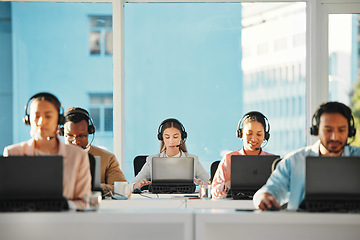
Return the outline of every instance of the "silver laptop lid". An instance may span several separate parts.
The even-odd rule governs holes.
[[[305,198],[310,199],[326,198],[327,200],[334,199],[349,199],[355,198],[360,199],[360,157],[323,157],[307,157],[306,159],[305,192]]]
[[[22,200],[31,199],[60,199],[63,195],[63,160],[62,156],[14,156],[4,157],[0,156],[0,199]]]
[[[273,161],[281,156],[275,155],[232,155],[231,158],[231,189],[252,190],[256,190],[264,185],[271,174],[271,169]]]
[[[94,189],[100,189],[101,187],[101,160],[100,156],[94,156],[95,160],[95,170],[94,174],[95,172],[94,185]]]
[[[190,157],[154,157],[152,160],[152,170],[151,168],[152,176],[152,183],[161,182],[193,182],[194,176],[194,158]]]

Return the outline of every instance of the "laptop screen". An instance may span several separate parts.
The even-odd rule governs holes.
[[[152,183],[161,183],[168,182],[166,183],[172,182],[177,183],[175,182],[182,183],[192,183],[194,178],[194,159],[191,157],[180,158],[178,157],[154,157],[152,160],[152,170],[151,168],[152,176]]]
[[[322,198],[326,197],[328,199],[356,198],[360,198],[360,157],[307,157],[306,160],[305,193],[306,198]]]
[[[280,157],[277,155],[231,155],[231,189],[252,190],[256,190],[260,188],[265,184],[271,173],[271,168],[274,160]]]
[[[4,157],[0,156],[0,199],[22,200],[31,199],[60,199],[63,195],[63,160],[62,156],[14,156]]]

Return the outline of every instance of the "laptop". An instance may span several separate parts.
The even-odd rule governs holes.
[[[94,180],[93,185],[93,191],[100,191],[101,189],[101,160],[100,156],[94,156],[95,160],[95,165],[94,176],[92,176]]]
[[[0,212],[19,211],[60,211],[68,209],[68,205],[66,200],[63,196],[63,160],[62,156],[12,156],[6,157],[0,156]]]
[[[278,155],[231,155],[231,185],[229,191],[233,199],[251,199],[257,190],[261,188],[264,185],[271,174],[273,161],[281,157]]]
[[[324,212],[328,211],[339,212],[360,212],[360,157],[339,157],[307,157],[306,159],[305,172],[305,196],[299,207],[299,211]]]
[[[191,193],[195,192],[194,175],[194,158],[190,157],[154,157],[152,160],[152,170],[151,168],[152,177],[151,175],[152,183],[149,189],[154,193]]]

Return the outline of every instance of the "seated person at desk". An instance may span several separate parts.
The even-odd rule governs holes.
[[[193,155],[188,153],[185,142],[187,137],[187,133],[184,127],[181,122],[172,118],[170,118],[163,121],[160,125],[158,129],[158,139],[161,141],[160,152],[159,154],[148,156],[144,165],[141,170],[133,180],[130,184],[133,186],[133,189],[142,187],[151,183],[151,175],[150,171],[153,157],[193,157],[195,166],[195,177],[194,181],[198,184],[202,181],[208,182],[210,178],[209,174],[200,163],[198,156]]]
[[[311,135],[316,135],[319,139],[315,144],[295,151],[287,155],[277,166],[275,170],[271,175],[265,185],[255,193],[253,200],[255,207],[264,210],[276,208],[280,209],[281,205],[288,204],[287,209],[296,210],[304,198],[305,180],[305,162],[306,156],[360,156],[360,148],[347,145],[348,139],[355,136],[356,132],[354,121],[350,108],[342,103],[336,102],[328,102],[321,105],[314,114],[312,120],[312,126],[310,130]]]
[[[261,113],[256,111],[252,111],[247,113],[240,119],[237,130],[236,134],[243,142],[243,147],[239,150],[228,153],[223,158],[220,162],[213,179],[211,192],[213,198],[226,197],[228,191],[230,187],[231,173],[231,155],[272,155],[264,151],[263,151],[261,146],[263,142],[268,142],[270,135],[270,125],[267,118]]]
[[[60,141],[58,136],[59,126],[64,124],[65,118],[61,110],[63,111],[59,100],[53,94],[42,92],[31,97],[28,101],[25,107],[25,115],[24,120],[25,124],[31,126],[30,134],[32,138],[28,141],[12,145],[5,147],[3,156],[21,156],[26,155],[31,156],[54,155],[61,155],[63,158],[63,196],[69,200],[73,200],[78,207],[83,207],[82,205],[85,195],[91,192],[91,177],[89,167],[89,159],[87,154],[78,147],[67,145]],[[69,201],[70,209],[75,206]],[[28,107],[31,109],[28,114]]]
[[[63,128],[62,127],[60,131],[60,135],[63,135],[67,144],[71,144],[79,146],[87,152],[94,156],[100,156],[101,162],[101,187],[105,192],[109,191],[114,191],[114,182],[126,182],[126,179],[123,173],[119,168],[119,164],[114,154],[107,151],[98,147],[91,145],[88,140],[88,136],[95,133],[95,128],[92,120],[89,114],[85,109],[77,107],[73,107],[65,110],[65,115],[66,121]]]

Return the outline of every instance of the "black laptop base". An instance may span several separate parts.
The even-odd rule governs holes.
[[[322,201],[316,200],[304,200],[300,203],[298,211],[317,212],[360,212],[360,201],[347,201],[325,200],[320,200]]]
[[[178,193],[183,194],[194,193],[196,188],[196,185],[194,184],[185,185],[173,184],[175,185],[167,184],[156,184],[152,183],[154,184],[149,185],[149,192],[151,192],[155,194],[169,194]]]
[[[0,212],[30,212],[34,211],[38,212],[45,211],[43,212],[56,211],[64,211],[69,209],[69,207],[66,198],[61,198],[63,199],[59,199],[53,200],[55,199],[47,200],[0,200]]]
[[[229,189],[228,193],[227,194],[227,198],[231,198],[235,200],[252,200],[254,195],[256,191],[257,190],[247,190],[233,189]]]

